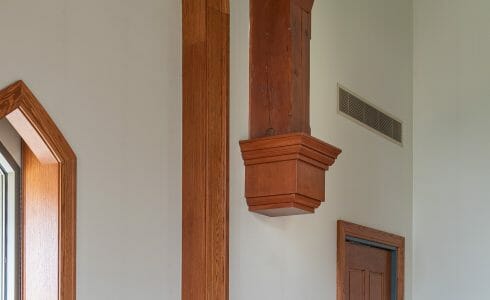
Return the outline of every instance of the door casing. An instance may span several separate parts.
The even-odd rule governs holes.
[[[392,299],[400,300],[404,300],[404,272],[405,250],[405,238],[400,236],[371,228],[344,221],[339,220],[337,224],[338,233],[337,248],[337,300],[346,300],[345,289],[346,246],[346,242],[355,242],[374,247],[392,251],[392,273],[396,273],[395,282],[392,282]]]

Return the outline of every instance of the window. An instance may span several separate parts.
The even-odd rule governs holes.
[[[0,209],[0,238],[1,243],[0,248],[0,300],[10,300],[19,299],[20,289],[20,232],[20,170],[16,162],[4,146],[0,142],[0,198],[1,202]]]
[[[68,300],[76,298],[76,178],[77,159],[75,154],[61,132],[29,88],[22,81],[18,81],[0,91],[0,122],[6,118],[22,140],[20,153],[12,151],[19,162],[22,155],[22,196],[21,207],[21,216],[20,239],[22,243],[20,255],[21,263],[8,261],[14,270],[18,270],[17,266],[21,265],[19,275],[7,272],[7,290],[8,294],[21,290],[23,299],[51,299]]]

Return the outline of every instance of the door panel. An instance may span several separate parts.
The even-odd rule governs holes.
[[[353,300],[364,300],[365,288],[364,270],[356,270],[352,269],[354,270],[349,270],[349,274],[348,283],[349,288],[348,299]]]
[[[391,282],[391,253],[390,251],[358,244],[347,242],[346,247],[346,269],[345,288],[348,289],[345,293],[347,300],[390,300]]]
[[[385,289],[383,288],[384,276],[383,274],[372,272],[370,272],[369,277],[369,287],[370,294],[369,299],[377,300],[378,299],[384,299],[383,296],[383,292],[381,292]],[[388,299],[390,298],[385,298]]]

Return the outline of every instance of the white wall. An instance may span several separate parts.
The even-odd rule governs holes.
[[[78,156],[78,221],[77,255],[78,300],[134,299],[180,299],[181,231],[181,35],[180,23],[181,9],[179,0],[85,0],[81,1],[59,0],[0,0],[0,88],[21,78],[28,84],[58,125]]]
[[[0,52],[0,87],[22,78],[31,87],[72,145],[79,158],[78,199],[78,299],[180,299],[180,249],[181,241],[180,182],[181,98],[180,1],[139,0],[72,1],[64,0],[0,0],[0,34],[2,41]],[[232,0],[231,105],[231,229],[231,300],[267,299],[296,300],[335,299],[336,265],[336,219],[344,219],[407,236],[407,299],[411,299],[411,279],[412,155],[411,128],[412,31],[410,0],[316,0],[313,19],[312,64],[312,130],[314,135],[342,148],[344,152],[327,177],[327,202],[313,215],[272,219],[249,213],[243,196],[244,170],[237,141],[248,137],[248,1]],[[338,115],[336,111],[336,82],[345,85],[405,121],[405,144],[402,148]]]
[[[490,125],[490,58],[490,2],[485,0],[454,1],[436,0],[414,0],[414,202],[414,233],[415,237],[414,258],[414,299],[475,300],[488,299],[490,294],[490,260],[489,219],[490,205],[490,160],[488,156],[490,149],[489,129]]]
[[[273,219],[248,212],[244,196],[244,169],[237,141],[248,138],[248,32],[249,26],[248,1],[231,0],[231,15],[231,160],[231,211],[230,298],[234,300],[264,299],[271,300],[336,300],[336,219],[343,219],[407,236],[406,300],[411,298],[412,172],[412,0],[328,0],[316,1],[313,9],[312,50],[311,122],[312,134],[342,148],[344,152],[327,174],[327,202],[313,215],[277,218]],[[405,136],[403,148],[337,114],[336,86],[338,82],[369,99],[375,104],[403,120]]]

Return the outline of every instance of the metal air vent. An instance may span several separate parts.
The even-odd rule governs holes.
[[[340,85],[338,86],[339,106],[339,110],[341,114],[345,115],[361,124],[362,125],[367,127],[395,142],[401,145],[402,143],[402,123],[375,107],[367,103],[366,101],[352,93]]]

